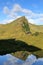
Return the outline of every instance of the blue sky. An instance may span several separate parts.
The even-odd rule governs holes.
[[[0,0],[0,21],[1,25],[3,23],[8,23],[12,21],[13,20],[14,20],[19,17],[24,16],[27,18],[30,23],[35,24],[42,25],[43,23],[43,0]]]

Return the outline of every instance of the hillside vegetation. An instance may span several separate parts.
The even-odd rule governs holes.
[[[34,46],[43,50],[43,25],[36,25],[29,23],[29,22],[25,17],[24,15],[23,17],[21,17],[16,20],[11,22],[12,23],[4,24],[0,24],[0,40],[5,39],[14,39],[24,41],[26,44]],[[39,51],[33,53],[36,55],[36,53],[39,53]],[[18,53],[15,54],[15,55],[16,56]],[[1,42],[0,41],[0,43],[1,43]],[[22,50],[21,49],[21,51],[22,51]],[[29,53],[30,55],[30,52]],[[14,54],[13,53],[13,55],[14,55]]]
[[[3,25],[5,24],[0,24],[0,39],[7,39],[16,38],[18,40],[24,41],[29,44],[32,45],[36,46],[42,49],[43,49],[43,26],[39,25],[30,24],[24,16],[20,18],[19,18],[16,20],[8,24]]]

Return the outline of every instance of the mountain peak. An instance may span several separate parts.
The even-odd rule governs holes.
[[[15,20],[22,20],[22,21],[27,19],[25,18],[27,17],[23,16]]]
[[[27,17],[23,16],[21,18],[25,19]]]

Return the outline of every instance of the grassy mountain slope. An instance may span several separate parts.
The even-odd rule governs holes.
[[[16,38],[17,40],[21,40],[26,42],[27,43],[31,45],[34,45],[38,47],[43,49],[43,26],[34,25],[29,23],[28,23],[27,19],[23,16],[24,17],[19,18],[16,20],[8,24],[2,25],[0,23],[0,39],[4,39],[8,38],[6,39],[11,38]],[[38,36],[37,34],[38,32]],[[25,24],[26,24],[26,25],[25,26]]]
[[[37,47],[43,50],[43,25],[36,25],[29,23],[25,17],[24,16],[20,18],[17,19],[17,20],[10,22],[12,23],[6,24],[0,24],[0,40],[3,39],[13,39],[20,40],[26,42],[28,45],[32,45]],[[16,56],[19,54],[22,54],[23,52],[27,54],[27,55],[31,53],[30,52],[26,52],[22,51],[21,52],[17,53],[19,52],[16,53],[15,51],[15,54],[12,54]],[[36,52],[33,53],[35,54],[40,52],[38,51]],[[42,50],[42,52],[43,52],[43,51]],[[40,54],[38,54],[38,55],[39,55]],[[43,54],[42,55],[43,57]],[[20,55],[20,57],[21,57],[21,56]]]
[[[43,34],[43,25],[41,25],[29,24],[30,27],[32,32],[42,32]]]

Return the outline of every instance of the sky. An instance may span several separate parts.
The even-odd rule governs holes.
[[[43,0],[0,0],[0,24],[4,24],[9,23],[13,20],[14,20],[22,16],[24,16],[29,20],[27,21],[33,24],[39,25],[43,25]]]

